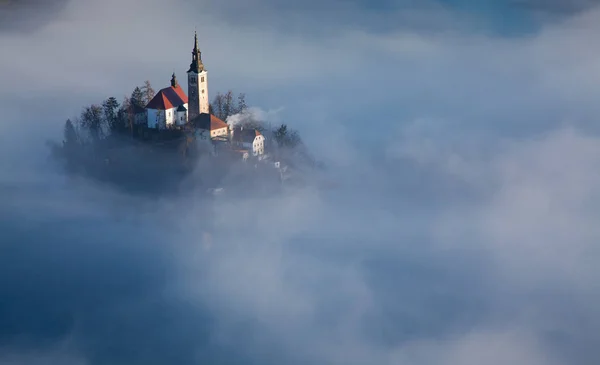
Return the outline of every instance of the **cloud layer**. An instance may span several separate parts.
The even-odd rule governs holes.
[[[322,13],[311,16],[313,4],[283,6],[262,1],[236,6],[197,4],[173,26],[164,22],[164,15],[189,2],[79,2],[48,8],[53,20],[25,32],[0,32],[0,47],[13,55],[0,60],[3,120],[0,125],[0,233],[0,292],[0,364],[143,364],[152,363],[299,364],[554,364],[595,364],[598,357],[599,301],[597,258],[600,143],[596,129],[600,55],[593,42],[600,14],[592,5],[572,8],[560,23],[548,23],[528,36],[508,38],[473,32],[484,20],[475,12],[458,18],[471,20],[462,27],[453,27],[457,12],[434,3],[411,8],[407,4],[386,4],[368,9],[364,3],[326,4]],[[122,93],[149,77],[156,87],[166,84],[174,67],[183,78],[194,25],[198,26],[213,92],[230,88],[248,93],[250,103],[276,112],[277,119],[299,130],[311,150],[328,162],[327,180],[335,180],[336,189],[294,188],[270,197],[249,196],[208,201],[195,189],[179,196],[153,199],[125,194],[89,181],[68,178],[47,159],[46,139],[59,139],[62,123],[83,105]],[[423,16],[418,26],[377,27],[386,13]],[[321,24],[323,19],[340,9],[344,21]],[[445,18],[445,31],[427,26]],[[363,23],[350,23],[364,14]]]

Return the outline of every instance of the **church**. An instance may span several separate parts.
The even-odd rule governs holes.
[[[187,72],[188,80],[188,89],[187,96],[173,72],[170,87],[161,89],[147,105],[144,111],[148,128],[157,129],[175,128],[190,124],[197,130],[207,131],[206,135],[211,138],[228,136],[229,129],[226,123],[210,113],[208,90],[208,79],[207,72],[203,64],[199,47],[197,33],[195,33],[195,41],[192,53],[192,61]]]

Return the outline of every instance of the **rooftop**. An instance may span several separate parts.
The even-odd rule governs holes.
[[[176,84],[178,85],[168,87],[160,90],[154,97],[145,107],[149,109],[164,110],[170,109],[181,106],[188,103],[188,98],[180,85]]]

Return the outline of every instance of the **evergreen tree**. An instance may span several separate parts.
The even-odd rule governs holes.
[[[247,105],[245,99],[245,93],[239,93],[237,99],[238,100],[237,107],[235,113],[236,114],[244,112],[247,108]]]
[[[102,136],[103,124],[103,111],[101,106],[95,104],[85,108],[81,115],[81,118],[80,122],[83,128],[84,128],[88,131],[91,138],[95,141],[99,140]]]
[[[273,136],[279,147],[284,148],[294,148],[298,146],[302,143],[299,134],[294,130],[288,129],[287,124],[283,124],[273,132]]]
[[[114,97],[110,97],[104,101],[102,105],[103,110],[104,118],[110,130],[113,131],[117,129],[119,122],[119,118],[118,114],[119,110],[119,102]]]
[[[145,107],[144,98],[144,94],[141,89],[140,87],[136,87],[133,91],[130,98],[130,102],[131,106],[136,107],[141,107],[141,108]]]
[[[279,146],[282,147],[287,136],[287,125],[283,124],[273,132],[273,136]]]
[[[73,171],[76,167],[77,163],[81,157],[81,148],[80,150],[81,143],[80,139],[73,123],[69,118],[65,123],[64,127],[63,136],[62,149],[56,149],[55,151],[60,153],[59,156],[61,156],[66,164],[65,166],[69,171]]]
[[[75,129],[74,125],[70,119],[65,122],[64,131],[64,136],[63,145],[67,151],[75,149],[79,144],[79,138]]]

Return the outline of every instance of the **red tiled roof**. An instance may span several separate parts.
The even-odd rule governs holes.
[[[227,123],[226,123],[217,117],[211,114],[210,116],[210,120],[211,130],[219,129],[228,127]]]
[[[153,109],[161,110],[165,110],[177,107],[184,104],[188,103],[188,98],[183,90],[180,85],[174,86],[176,87],[171,86],[160,90],[150,102],[146,106],[146,108]]]
[[[226,128],[229,126],[226,123],[214,115],[205,113],[201,113],[195,118],[191,122],[194,126],[194,127],[198,128],[212,131],[217,129]]]

